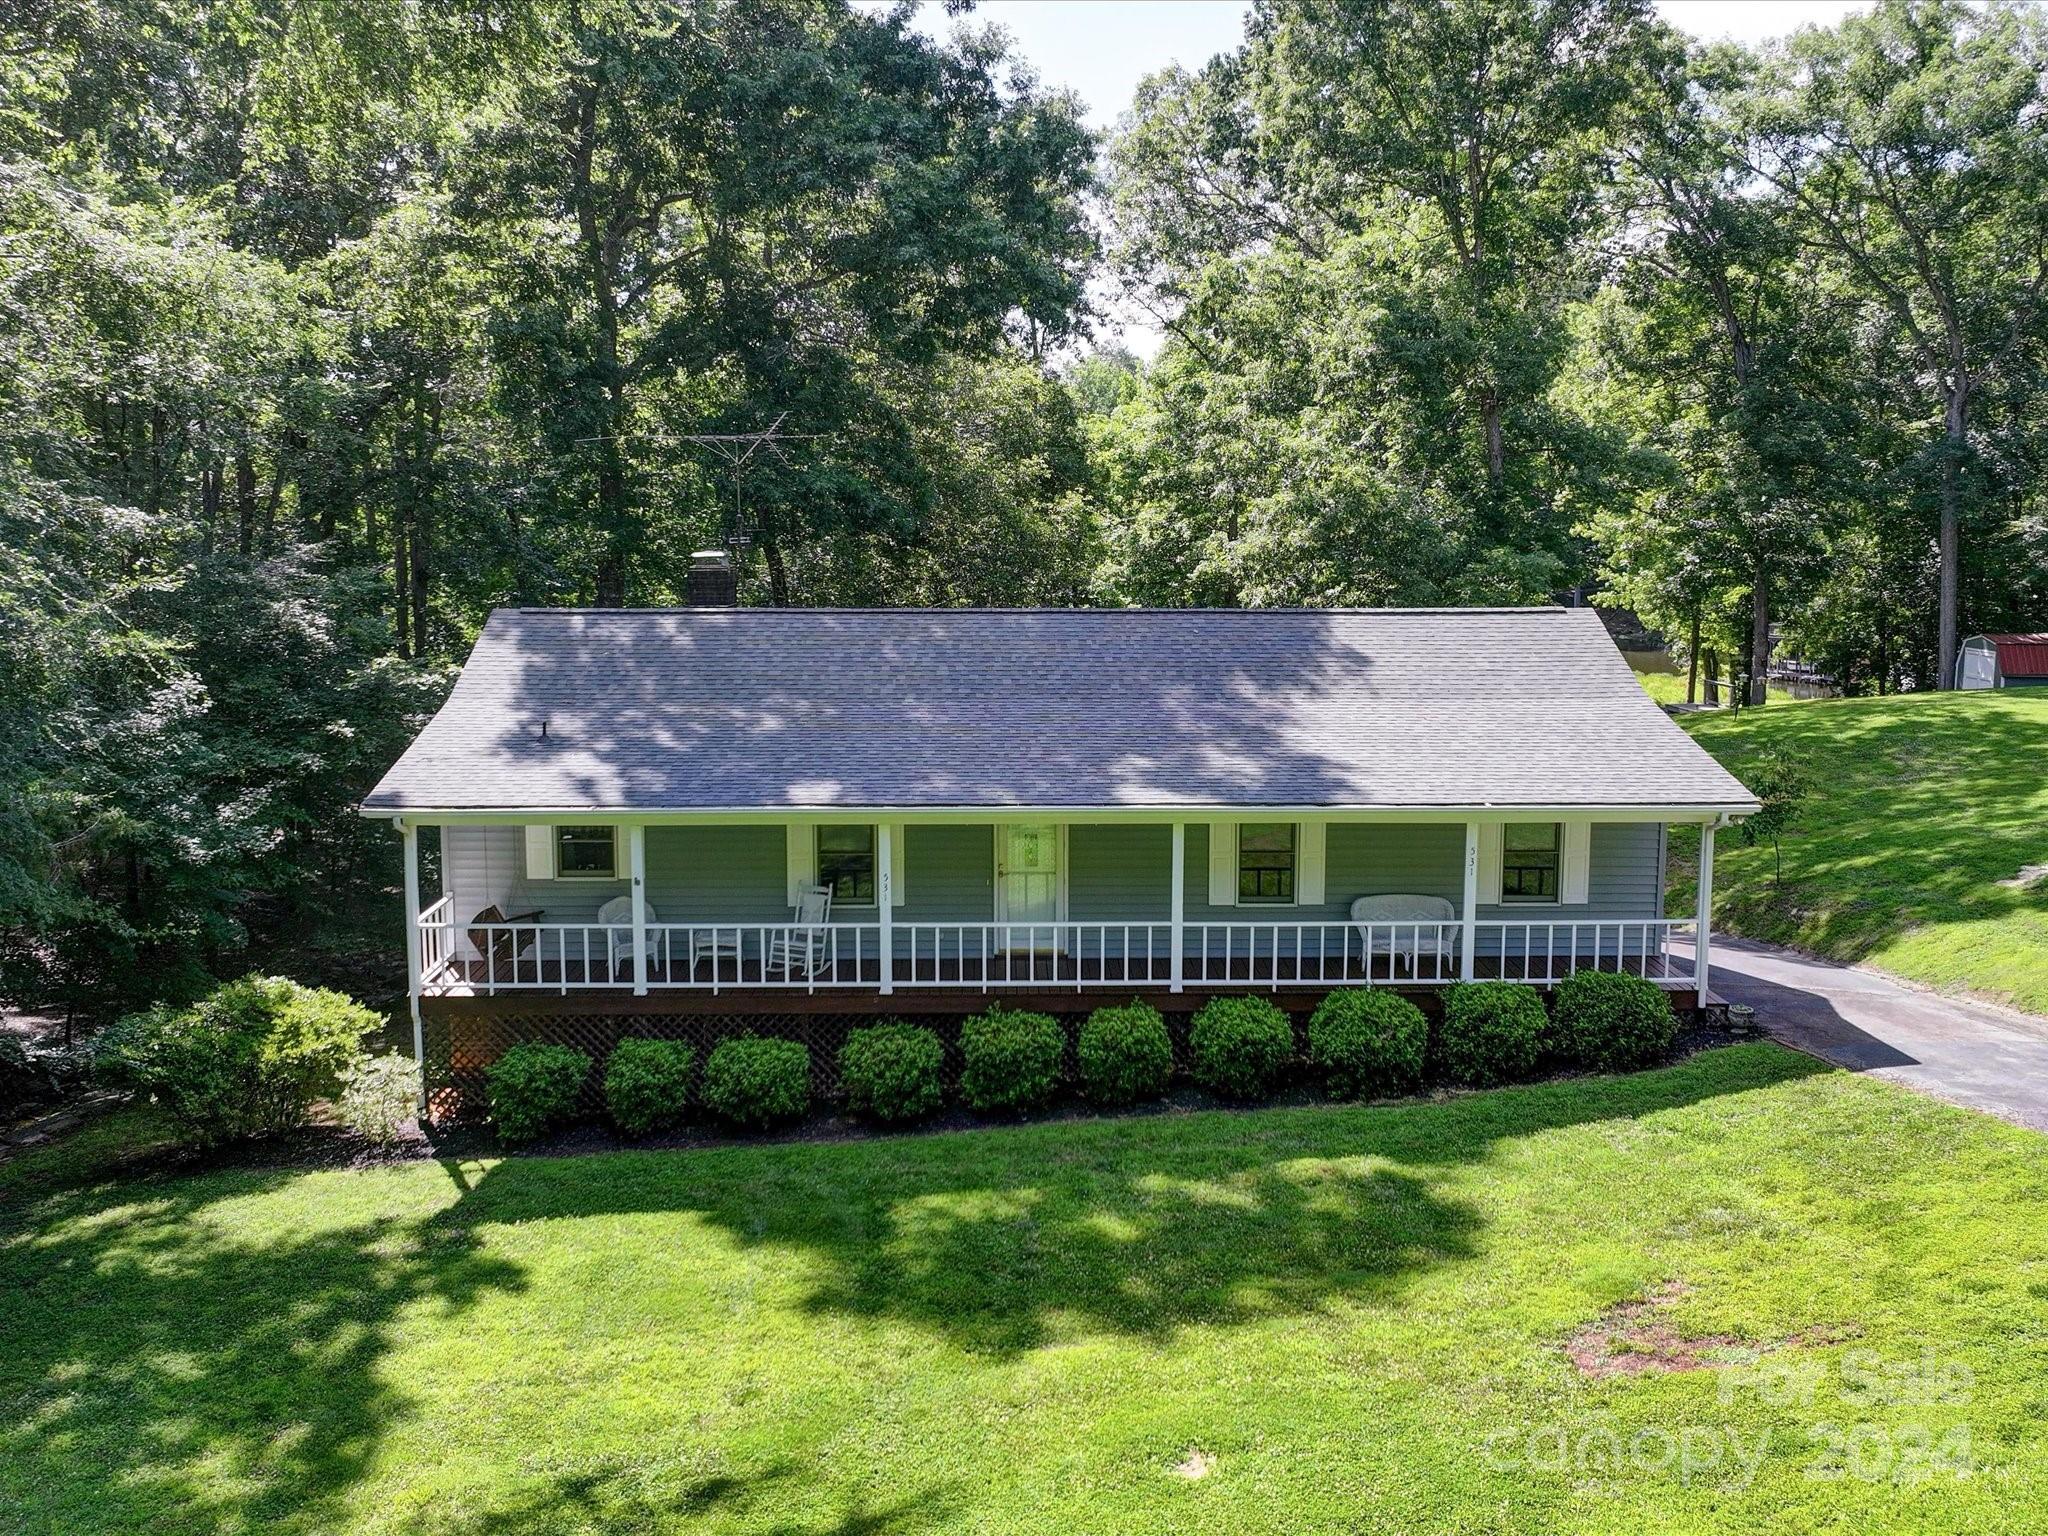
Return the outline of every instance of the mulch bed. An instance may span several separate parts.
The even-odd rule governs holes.
[[[799,1124],[761,1133],[734,1133],[713,1125],[688,1126],[669,1134],[629,1141],[602,1124],[582,1124],[512,1151],[501,1146],[487,1124],[433,1122],[414,1128],[395,1145],[379,1147],[337,1123],[315,1124],[293,1134],[203,1151],[183,1147],[156,1148],[121,1166],[123,1174],[188,1173],[231,1167],[258,1169],[362,1169],[428,1160],[520,1156],[577,1156],[627,1150],[688,1150],[774,1144],[824,1144],[896,1136],[940,1135],[1001,1126],[1180,1115],[1225,1109],[1309,1107],[1330,1102],[1307,1087],[1297,1087],[1252,1106],[1225,1101],[1193,1086],[1178,1086],[1160,1101],[1108,1112],[1070,1095],[1027,1117],[989,1117],[958,1106],[911,1126],[879,1128],[829,1107]],[[1696,1025],[1682,1029],[1666,1066],[1703,1050],[1739,1043],[1754,1036],[1719,1027]],[[1438,1087],[1422,1095],[1373,1102],[1396,1106],[1444,1101],[1485,1090]],[[121,1102],[118,1096],[99,1094],[91,1106],[67,1117],[66,1127]],[[1566,1070],[1531,1082],[1562,1083],[1590,1074]]]

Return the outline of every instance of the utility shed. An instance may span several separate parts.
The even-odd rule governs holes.
[[[1965,640],[1958,656],[1955,684],[1958,689],[1978,689],[2008,687],[2048,687],[2048,632],[1972,635]]]

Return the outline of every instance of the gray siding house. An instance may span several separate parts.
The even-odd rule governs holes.
[[[503,609],[492,616],[446,704],[363,804],[404,842],[410,991],[415,1001],[599,994],[713,1011],[770,991],[785,1009],[898,1010],[916,993],[979,1007],[982,993],[1201,995],[1245,987],[1311,993],[1339,985],[1434,986],[1480,976],[1547,984],[1585,966],[1636,971],[1703,1002],[1709,977],[1705,927],[1715,829],[1756,809],[1754,798],[1646,697],[1591,609],[861,611],[713,608],[654,611]],[[1703,875],[1695,913],[1664,912],[1664,853],[1674,827],[1698,841]],[[439,840],[438,891],[422,892],[422,833]]]

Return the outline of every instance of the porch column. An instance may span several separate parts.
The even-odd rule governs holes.
[[[1177,820],[1172,826],[1171,847],[1170,934],[1170,991],[1177,994],[1184,990],[1183,942],[1185,897],[1185,823]]]
[[[1705,1008],[1709,993],[1710,922],[1711,917],[1712,881],[1716,824],[1710,821],[1701,824],[1697,894],[1695,961],[1696,977],[1696,1007]]]
[[[1478,888],[1478,859],[1479,827],[1477,822],[1469,820],[1465,824],[1465,841],[1463,875],[1463,892],[1461,913],[1462,927],[1460,950],[1460,979],[1469,983],[1475,976],[1476,912]]]
[[[635,996],[647,994],[648,952],[645,882],[645,826],[635,822],[627,828],[633,935],[633,992]]]
[[[418,835],[416,823],[401,818],[399,825],[401,831],[409,1008],[412,1022],[415,1059],[422,1073],[422,1104],[424,1104],[424,1063],[423,1028],[420,1002],[422,990],[422,948],[420,926]]]
[[[893,994],[893,911],[894,897],[892,876],[893,862],[892,824],[885,820],[876,825],[876,882],[879,931],[878,937],[880,990],[883,995]]]

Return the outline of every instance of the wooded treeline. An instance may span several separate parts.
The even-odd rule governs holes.
[[[1960,633],[2048,616],[2048,534],[2038,482],[2048,225],[2042,19],[2019,6],[1898,5],[1760,53],[1689,47],[1632,0],[1268,0],[1236,53],[1152,79],[1106,144],[970,14],[939,44],[897,13],[823,0],[295,0],[17,0],[0,32],[0,996],[109,1009],[371,924],[385,945],[391,833],[351,815],[499,603],[672,603],[694,546],[742,546],[745,601],[809,604],[1521,602],[1598,589],[1744,670],[1771,636],[1864,690],[1934,685]],[[1155,314],[1167,340],[1149,366],[1101,343],[1104,294]],[[733,470],[702,438],[780,425],[790,441]]]

